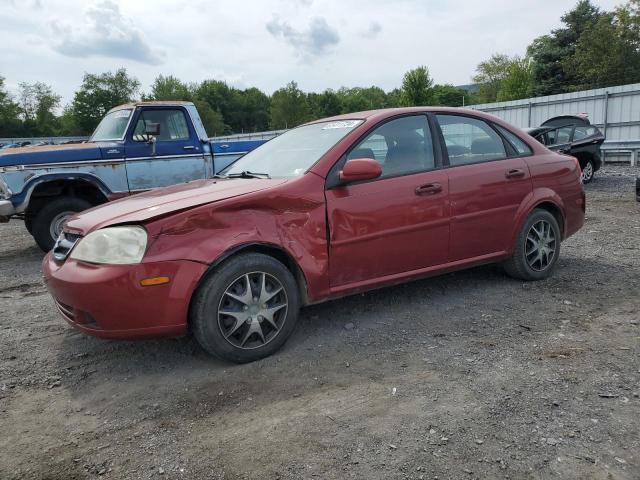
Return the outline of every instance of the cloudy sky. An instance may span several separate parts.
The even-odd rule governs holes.
[[[220,79],[239,87],[255,86],[269,93],[295,79],[304,91],[319,91],[327,88],[376,85],[388,90],[400,85],[403,72],[419,65],[427,65],[437,83],[468,84],[478,62],[495,53],[522,54],[532,39],[559,26],[562,13],[572,8],[577,0],[482,0],[226,0],[191,0],[187,2],[162,0],[0,0],[0,75],[5,77],[9,89],[15,92],[19,83],[41,81],[50,84],[67,102],[81,83],[83,72],[97,73],[123,67],[138,78],[146,91],[157,74],[173,74],[186,81],[199,81],[209,78]],[[601,8],[612,9],[620,0],[594,0]]]

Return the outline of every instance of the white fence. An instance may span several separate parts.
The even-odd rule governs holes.
[[[640,84],[624,85],[520,100],[468,106],[470,108],[493,114],[516,126],[523,128],[538,126],[547,119],[560,115],[586,114],[591,122],[602,130],[606,137],[603,147],[607,161],[618,161],[622,155],[630,154],[632,163],[636,163],[637,156],[640,151]]]

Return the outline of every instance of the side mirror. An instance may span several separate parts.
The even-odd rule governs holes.
[[[145,123],[145,133],[148,137],[152,137],[159,136],[160,134],[160,123],[146,122]]]
[[[359,181],[370,180],[377,178],[382,174],[382,170],[380,164],[375,160],[368,158],[355,159],[347,160],[343,168],[339,173],[339,178],[342,183],[347,183]]]

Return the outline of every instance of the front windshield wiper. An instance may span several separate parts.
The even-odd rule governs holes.
[[[267,179],[271,178],[269,174],[265,173],[259,173],[248,171],[247,172],[246,170],[239,173],[233,173],[226,175],[226,178],[267,178]]]

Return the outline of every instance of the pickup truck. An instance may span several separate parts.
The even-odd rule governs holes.
[[[212,141],[207,135],[197,110],[191,102],[174,101],[168,102],[151,101],[133,103],[115,107],[106,114],[88,141],[80,144],[57,145],[4,149],[0,150],[0,222],[7,222],[12,218],[23,219],[27,229],[43,251],[51,250],[66,220],[76,213],[106,202],[151,189],[211,177],[241,156],[266,141],[265,139],[242,141]]]

